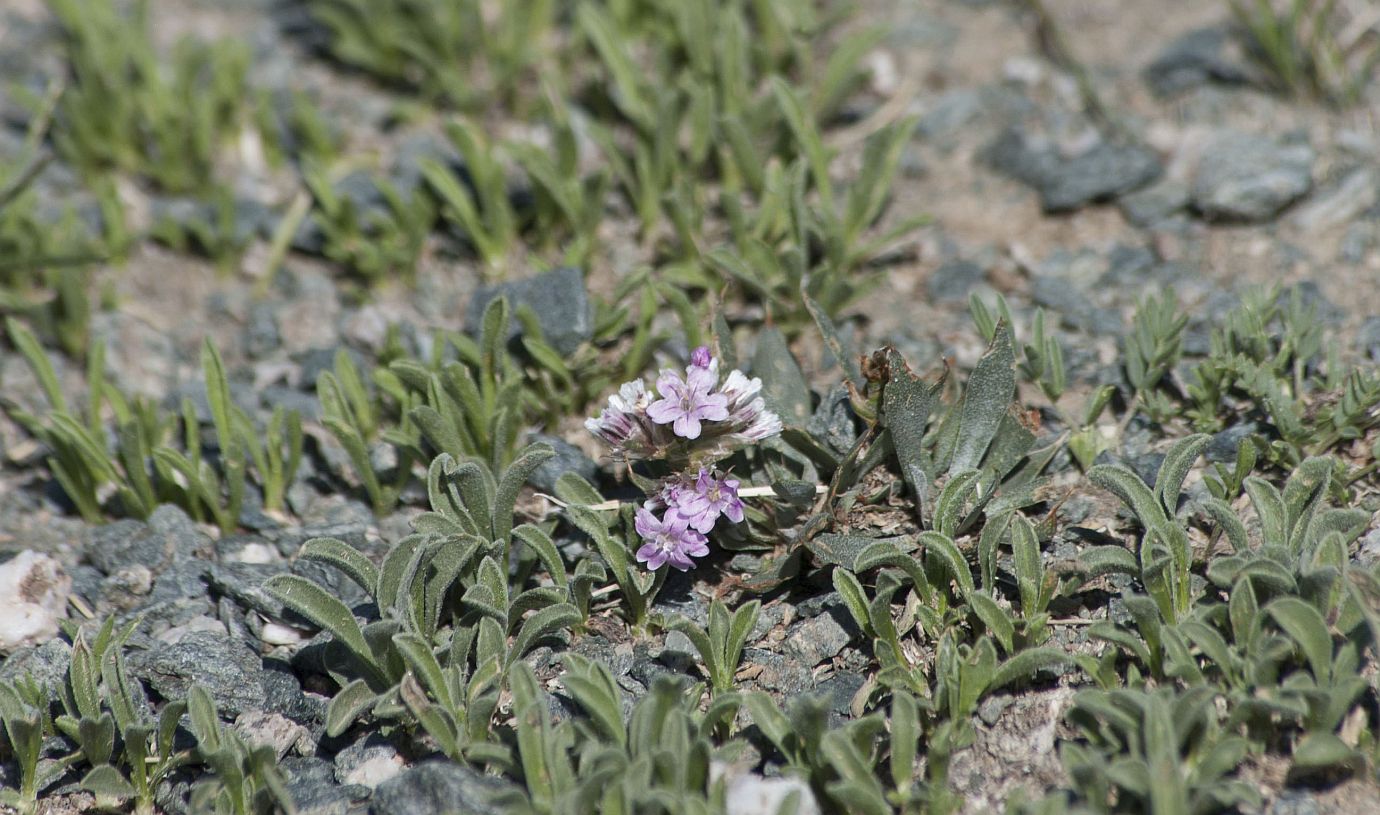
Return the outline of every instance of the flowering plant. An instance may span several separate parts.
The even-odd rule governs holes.
[[[709,554],[707,537],[721,517],[738,524],[744,519],[738,481],[712,465],[744,447],[782,432],[781,418],[766,408],[760,378],[749,378],[736,368],[721,378],[719,362],[706,347],[695,348],[684,372],[666,368],[660,372],[652,393],[641,379],[624,383],[598,417],[586,420],[586,429],[611,446],[613,455],[627,461],[656,461],[666,474],[649,491],[649,498],[636,514],[636,530],[644,541],[635,558],[655,570],[666,564],[683,571],[694,565],[692,558]]]

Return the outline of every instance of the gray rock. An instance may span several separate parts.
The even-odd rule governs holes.
[[[1077,155],[1065,156],[1054,145],[1029,139],[1018,128],[1009,128],[986,150],[986,159],[993,168],[1035,189],[1040,195],[1042,208],[1047,212],[1067,212],[1095,203],[1109,201],[1155,181],[1163,171],[1157,155],[1137,145],[1121,145],[1103,141]]]
[[[1357,553],[1355,557],[1358,564],[1368,568],[1380,560],[1380,527],[1367,532],[1360,540]]]
[[[276,308],[269,302],[256,302],[250,308],[243,332],[243,347],[247,356],[254,359],[262,358],[270,355],[280,347],[282,339],[278,324]]]
[[[71,659],[71,646],[63,640],[55,638],[36,646],[29,646],[18,649],[0,664],[0,682],[10,682],[27,677],[37,683],[39,687],[52,692],[55,699],[58,689],[63,686]]]
[[[1312,169],[1316,154],[1308,144],[1280,142],[1263,135],[1224,131],[1213,138],[1204,150],[1192,185],[1191,198],[1194,208],[1206,219],[1233,221],[1262,221],[1270,219],[1287,206],[1306,194],[1312,188]]]
[[[671,631],[666,636],[664,645],[658,659],[674,671],[681,672],[687,671],[698,657],[698,652],[687,635],[680,631]]]
[[[1360,264],[1365,260],[1367,255],[1377,243],[1377,236],[1380,232],[1374,222],[1361,221],[1349,224],[1338,247],[1338,258],[1341,262],[1354,265]]]
[[[1315,793],[1302,789],[1300,790],[1286,790],[1276,799],[1272,803],[1267,811],[1267,815],[1319,815],[1320,810]]]
[[[1353,169],[1317,191],[1306,204],[1299,207],[1290,218],[1291,224],[1309,233],[1322,231],[1352,221],[1373,207],[1380,196],[1380,173],[1374,167],[1362,166]]]
[[[1186,208],[1190,201],[1190,190],[1184,184],[1168,179],[1163,179],[1156,183],[1118,198],[1118,204],[1124,217],[1133,225],[1141,227],[1148,227],[1160,222]]]
[[[1260,432],[1260,428],[1255,422],[1245,422],[1231,426],[1213,435],[1209,441],[1205,451],[1206,461],[1224,463],[1230,465],[1235,462],[1239,445],[1242,441],[1251,435]]]
[[[264,710],[278,713],[296,722],[309,726],[321,723],[324,719],[325,702],[320,696],[309,696],[304,693],[300,683],[290,665],[285,662],[272,658],[263,660],[263,671],[260,678],[264,691]]]
[[[1171,42],[1144,70],[1143,79],[1156,95],[1167,96],[1209,83],[1235,85],[1248,84],[1251,78],[1249,70],[1228,54],[1229,39],[1227,31],[1219,26],[1192,30]]]
[[[930,300],[950,304],[962,304],[967,302],[971,290],[985,281],[986,275],[985,270],[977,264],[966,260],[951,260],[938,267],[926,280],[926,291]]]
[[[788,697],[801,694],[812,689],[813,679],[811,669],[792,657],[765,650],[749,647],[744,650],[742,661],[744,665],[760,666],[762,670],[757,676],[755,681],[763,689],[776,692]]]
[[[949,91],[940,96],[921,117],[917,125],[917,135],[928,142],[939,142],[942,148],[966,138],[971,138],[974,131],[985,134],[995,127],[1005,127],[1032,108],[1030,101],[1019,92],[1003,85],[977,88],[961,88]]]
[[[1122,331],[1122,318],[1115,310],[1098,307],[1086,294],[1073,286],[1068,280],[1046,275],[1037,274],[1033,277],[1031,295],[1033,302],[1060,315],[1063,323],[1069,327],[1092,334],[1115,336]]]
[[[299,815],[346,815],[350,810],[352,796],[342,787],[336,784],[333,777],[333,765],[324,759],[313,757],[289,757],[278,763],[288,780],[287,787]]]
[[[260,658],[242,641],[211,631],[192,631],[173,644],[158,643],[148,651],[131,651],[129,662],[131,670],[166,699],[184,699],[192,683],[200,685],[210,694],[222,715],[232,718],[246,711],[262,710],[264,706],[264,691],[261,679],[262,667]]]
[[[568,472],[574,473],[588,481],[593,481],[598,475],[598,465],[579,448],[559,437],[535,432],[528,438],[529,443],[543,442],[550,445],[555,451],[555,456],[544,461],[529,478],[529,483],[540,491],[554,493],[558,479]]]
[[[88,533],[83,546],[87,560],[104,574],[113,575],[123,569],[135,566],[142,566],[150,570],[160,570],[172,562],[174,554],[172,541],[165,536],[157,534],[147,523],[130,519],[122,519],[103,526],[93,527]]]
[[[533,277],[480,288],[473,296],[466,311],[466,324],[470,333],[477,336],[482,329],[482,316],[489,303],[499,296],[505,296],[514,312],[521,306],[527,306],[533,311],[547,343],[560,354],[569,355],[593,336],[593,312],[581,270],[573,267],[563,267]],[[522,324],[515,318],[510,320],[508,340],[521,335]]]
[[[1364,321],[1358,331],[1356,342],[1358,351],[1363,354],[1371,361],[1380,361],[1380,316],[1371,316]]]
[[[816,688],[816,692],[827,695],[831,712],[840,716],[849,715],[854,697],[866,682],[864,676],[858,673],[838,672],[819,684]]]
[[[787,653],[797,658],[801,663],[812,667],[836,656],[852,640],[852,622],[847,626],[838,618],[843,616],[831,611],[801,622],[786,640],[784,647]]]
[[[1312,309],[1315,319],[1325,323],[1334,324],[1340,323],[1346,316],[1345,310],[1330,300],[1315,281],[1304,280],[1282,291],[1277,301],[1281,308],[1289,308],[1295,297],[1305,310]]]
[[[825,395],[813,416],[808,421],[806,429],[815,438],[821,441],[838,453],[846,453],[853,446],[857,439],[857,429],[855,424],[849,394],[842,385],[833,388]]]
[[[402,773],[405,762],[394,745],[378,733],[365,735],[339,752],[335,757],[335,778],[342,784],[363,786],[373,789]]]
[[[522,800],[522,795],[516,786],[509,782],[483,774],[466,766],[447,762],[428,762],[415,766],[398,776],[379,785],[371,801],[370,812],[374,815],[450,815],[457,812],[472,815],[505,815]]]

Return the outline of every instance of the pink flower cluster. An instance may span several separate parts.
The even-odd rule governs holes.
[[[760,394],[762,382],[735,369],[720,379],[719,362],[706,347],[695,348],[685,372],[666,368],[658,376],[653,394],[640,379],[625,383],[598,417],[586,420],[586,429],[610,445],[615,455],[627,460],[666,460],[682,472],[663,481],[662,488],[636,513],[636,529],[644,542],[635,555],[653,571],[665,564],[684,571],[693,565],[693,558],[708,554],[707,536],[721,516],[736,524],[743,520],[743,505],[738,496],[739,481],[703,466],[742,447],[781,433],[781,419],[767,408]]]
[[[771,437],[783,430],[779,416],[767,409],[760,395],[761,379],[747,377],[735,368],[720,383],[719,364],[706,347],[696,348],[684,373],[671,369],[662,370],[655,383],[655,397],[640,379],[623,384],[598,417],[586,420],[586,429],[610,445],[615,455],[628,459],[661,459],[676,454],[703,459],[721,457],[740,447]]]
[[[665,483],[660,493],[650,499],[636,512],[636,529],[645,542],[636,552],[636,559],[654,571],[667,563],[683,572],[694,565],[691,558],[708,555],[707,536],[722,515],[734,524],[744,519],[744,506],[738,495],[739,480],[702,469],[693,481],[674,479]],[[659,510],[665,510],[660,518],[654,513]]]

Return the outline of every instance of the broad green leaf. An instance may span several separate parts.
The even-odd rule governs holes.
[[[1320,686],[1329,685],[1332,675],[1332,639],[1322,615],[1312,606],[1300,599],[1293,597],[1281,597],[1266,606],[1265,610],[1299,646],[1308,662],[1316,680]]]
[[[334,538],[313,538],[304,543],[299,553],[299,559],[312,560],[334,566],[372,596],[378,586],[378,571],[371,561],[352,546]]]
[[[1194,434],[1179,440],[1168,452],[1158,471],[1154,492],[1169,518],[1176,514],[1179,494],[1187,474],[1211,439],[1207,434]]]
[[[264,583],[264,589],[268,594],[322,628],[330,632],[366,664],[372,665],[372,653],[353,614],[341,601],[314,582],[298,576],[284,574],[274,576]]]
[[[968,380],[961,410],[958,440],[950,466],[951,473],[978,468],[1013,400],[1015,393],[1015,361],[1008,326],[1001,322],[988,350],[978,362]]]
[[[761,378],[763,383],[762,394],[769,408],[778,413],[786,425],[803,426],[811,416],[812,404],[810,388],[788,347],[784,335],[775,327],[767,327],[759,333],[752,363],[752,374]]]

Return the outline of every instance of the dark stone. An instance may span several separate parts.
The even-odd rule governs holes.
[[[232,717],[246,711],[263,709],[265,703],[261,660],[244,642],[212,631],[199,630],[187,633],[175,643],[157,643],[148,651],[131,651],[128,664],[134,674],[144,680],[166,700],[185,699],[191,684],[197,684],[209,693],[223,716]]]
[[[59,688],[64,685],[68,668],[71,662],[71,646],[62,639],[53,639],[37,646],[27,646],[14,651],[0,666],[0,682],[11,682],[24,678],[31,678],[40,688],[50,691],[56,699]]]
[[[816,686],[816,691],[828,697],[831,712],[839,716],[845,716],[850,715],[852,700],[865,683],[863,675],[856,673],[844,673],[840,672],[833,675]]]
[[[473,295],[466,312],[466,325],[471,335],[478,336],[482,329],[482,316],[489,303],[499,296],[505,296],[514,314],[520,306],[527,306],[535,314],[545,340],[558,353],[569,355],[593,336],[593,312],[581,270],[573,267],[562,267],[533,277],[482,287]],[[514,317],[510,322],[507,340],[511,340],[522,333],[522,324]]]
[[[816,439],[839,453],[846,453],[853,446],[857,439],[857,432],[848,391],[842,386],[836,386],[825,395],[813,416],[809,420],[806,426],[807,432]]]
[[[367,366],[367,362],[361,353],[347,346],[339,346],[332,348],[313,349],[303,353],[298,361],[301,368],[300,385],[303,390],[315,392],[321,372],[334,372],[335,361],[339,351],[344,350],[358,370],[364,370]]]
[[[795,630],[787,639],[784,645],[785,651],[805,665],[812,667],[833,658],[849,643],[857,632],[856,626],[847,613],[837,609],[803,621],[796,626]]]
[[[300,724],[310,726],[324,722],[325,703],[318,698],[306,696],[290,664],[277,659],[264,659],[260,678],[264,691],[264,707],[266,711],[280,714]]]
[[[811,689],[813,680],[810,668],[787,656],[773,652],[754,648],[745,648],[743,658],[743,664],[759,666],[763,669],[757,676],[756,682],[761,688],[788,696],[798,695]]]
[[[1213,435],[1209,441],[1205,451],[1207,461],[1231,465],[1235,462],[1239,443],[1251,435],[1260,432],[1261,428],[1255,422],[1244,422],[1230,427]]]
[[[483,774],[467,766],[448,762],[427,762],[415,766],[377,787],[369,811],[375,815],[451,815],[456,812],[471,815],[505,815],[524,798],[517,787],[510,782]]]
[[[1129,457],[1126,462],[1130,467],[1152,490],[1155,486],[1158,473],[1166,457],[1163,453],[1148,452]]]
[[[123,519],[101,526],[91,528],[87,534],[84,549],[87,560],[104,574],[111,575],[127,567],[142,566],[155,571],[160,570],[172,561],[171,542],[163,536],[157,534],[146,523],[130,519]]]
[[[1120,316],[1115,310],[1101,308],[1095,305],[1087,295],[1068,280],[1050,275],[1037,275],[1033,276],[1031,296],[1034,303],[1060,315],[1063,323],[1072,328],[1092,334],[1117,335],[1122,331],[1122,321]]]
[[[270,302],[256,302],[251,306],[243,333],[243,345],[246,355],[251,358],[262,358],[270,355],[280,347],[282,340],[279,328],[276,310]]]
[[[182,599],[205,598],[207,591],[205,579],[212,565],[208,562],[197,560],[185,560],[174,564],[156,578],[149,599],[149,603],[164,603]]]
[[[285,758],[279,762],[279,767],[287,777],[287,787],[299,815],[345,815],[350,811],[351,795],[334,781],[333,766],[329,761],[315,757],[300,757],[295,756]]]
[[[1171,42],[1144,70],[1143,78],[1153,92],[1161,96],[1167,96],[1210,83],[1233,85],[1249,84],[1251,78],[1249,70],[1229,57],[1227,52],[1229,43],[1228,32],[1219,26],[1190,31]]]
[[[588,481],[593,481],[598,475],[598,465],[579,448],[559,437],[535,432],[528,438],[529,443],[543,442],[550,445],[555,451],[555,455],[545,461],[533,472],[528,481],[534,488],[547,493],[554,493],[557,480],[567,472],[573,472]]]
[[[1134,145],[1120,145],[1104,141],[1075,156],[1065,156],[1053,145],[1031,142],[1018,128],[1009,128],[986,151],[986,159],[993,168],[1035,189],[1040,195],[1042,208],[1047,212],[1067,212],[1095,203],[1112,200],[1155,181],[1163,171],[1157,156],[1144,148]]]
[[[263,590],[263,583],[270,577],[287,572],[290,566],[286,563],[258,564],[249,563],[227,563],[212,565],[206,576],[206,582],[216,595],[232,598],[240,604],[270,617],[281,618],[283,614],[283,604]]]
[[[977,264],[966,260],[951,260],[938,267],[926,280],[926,290],[930,300],[942,303],[955,304],[962,304],[967,302],[971,289],[985,281],[986,275],[985,270]]]
[[[1277,302],[1283,308],[1289,308],[1293,299],[1297,298],[1303,309],[1313,309],[1315,319],[1325,323],[1335,324],[1341,322],[1346,315],[1343,309],[1328,299],[1316,282],[1309,279],[1296,284],[1281,292]]]
[[[1356,342],[1358,351],[1366,356],[1371,362],[1380,361],[1380,316],[1371,316],[1364,321],[1358,331]]]
[[[1194,208],[1206,219],[1229,221],[1262,221],[1270,219],[1287,206],[1306,194],[1312,188],[1312,168],[1316,154],[1306,142],[1281,142],[1263,135],[1224,131],[1212,139],[1204,149],[1192,187],[1191,195]]]
[[[1184,185],[1173,180],[1163,179],[1156,183],[1118,198],[1118,205],[1127,221],[1138,227],[1148,227],[1156,225],[1186,208],[1190,201],[1190,190]]]

